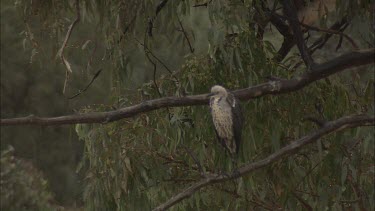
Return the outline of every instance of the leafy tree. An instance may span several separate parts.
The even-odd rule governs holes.
[[[28,162],[14,157],[14,148],[10,146],[1,152],[1,210],[45,210],[53,208],[50,203],[52,196],[47,187],[47,181],[42,176],[41,172],[40,172]]]
[[[82,107],[78,115],[64,116],[56,119],[32,117],[2,120],[2,125],[15,124],[75,124],[75,131],[85,145],[83,159],[78,168],[86,174],[83,197],[87,210],[140,210],[172,208],[176,210],[207,209],[249,210],[256,209],[262,210],[285,209],[291,210],[352,209],[374,209],[374,167],[374,127],[357,127],[374,124],[374,66],[361,66],[374,63],[373,32],[373,2],[367,1],[267,1],[239,1],[217,0],[204,2],[188,0],[182,1],[105,1],[49,1],[16,2],[17,6],[28,22],[45,25],[44,31],[59,41],[50,52],[60,59],[66,73],[65,84],[60,88],[66,95],[71,89],[69,82],[81,66],[86,66],[87,73],[101,68],[92,67],[90,55],[99,50],[107,61],[92,79],[93,84],[100,73],[111,75],[111,103]],[[234,175],[230,159],[216,140],[207,103],[206,93],[215,84],[223,85],[243,100],[243,108],[246,119],[238,164],[240,168]],[[86,24],[96,25],[92,39],[76,37],[74,33]],[[90,49],[87,63],[73,58],[79,49]],[[29,43],[40,42],[41,37],[25,33]],[[81,91],[73,96],[78,98],[88,93]],[[32,58],[38,59],[38,55],[31,53]]]

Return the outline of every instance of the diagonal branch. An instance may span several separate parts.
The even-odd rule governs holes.
[[[204,3],[198,4],[193,5],[193,7],[206,7],[207,9],[208,5],[209,4],[213,1],[211,0],[208,1]]]
[[[85,92],[92,84],[95,80],[100,74],[102,70],[103,69],[99,69],[96,73],[92,78],[90,82],[89,82],[83,90],[79,90],[78,93],[77,93],[74,95],[68,98],[70,100],[75,98]]]
[[[333,34],[340,35],[342,37],[346,38],[350,43],[354,49],[358,49],[358,46],[354,40],[348,35],[340,31],[330,29],[326,29],[318,27],[305,24],[301,22],[299,24],[311,30],[317,31],[320,32],[324,32],[328,34]]]
[[[310,53],[313,54],[317,49],[321,49],[330,38],[333,34],[329,34],[327,33],[323,35],[310,46],[309,49]],[[347,16],[346,15],[343,19],[337,22],[330,27],[330,30],[338,31],[343,32],[349,24],[349,20]]]
[[[360,50],[349,52],[327,62],[315,66],[314,71],[307,71],[300,75],[288,80],[286,79],[282,79],[275,81],[271,81],[247,88],[233,91],[233,92],[241,101],[268,95],[276,95],[295,91],[299,90],[315,81],[322,79],[351,67],[355,67],[374,63],[375,52],[375,48],[372,49]],[[112,111],[106,112],[100,112],[72,115],[48,118],[42,118],[33,116],[9,119],[1,119],[0,124],[1,126],[12,125],[57,125],[83,123],[105,123],[135,116],[137,114],[151,111],[166,107],[176,107],[208,104],[208,98],[207,94],[202,94],[200,95],[182,97],[166,97],[142,102],[142,103]]]
[[[267,166],[283,158],[294,154],[306,145],[311,143],[330,133],[340,131],[344,129],[357,127],[362,126],[371,126],[375,125],[375,117],[366,115],[354,115],[350,116],[346,116],[334,121],[329,122],[323,127],[318,130],[307,135],[295,141],[263,159],[255,162],[246,164],[239,168],[237,172],[229,176],[215,174],[211,174],[197,182],[192,185],[176,195],[170,198],[169,200],[155,208],[154,211],[161,210],[165,210],[169,208],[179,202],[189,197],[202,188],[216,183],[221,183],[229,180],[233,180],[240,177],[244,176],[256,170]]]
[[[154,17],[149,19],[148,23],[147,32],[150,37],[152,37],[152,31],[155,19],[156,19],[160,11],[165,7],[168,2],[168,0],[162,0],[158,5],[155,12],[155,16]]]
[[[354,49],[358,49],[358,45],[356,43],[351,37],[340,30],[336,30],[331,28],[329,29],[319,27],[306,24],[300,21],[298,21],[298,24],[310,30],[321,32],[323,32],[327,34],[331,34],[339,35],[342,37],[343,37],[348,40]],[[276,13],[272,13],[272,16],[275,16],[281,19],[285,19],[294,22],[294,20],[290,18],[280,15]],[[349,24],[348,23],[347,17],[344,17],[341,21],[333,25],[335,26],[339,26],[339,24],[345,25]]]
[[[189,46],[190,52],[193,53],[194,53],[194,48],[193,48],[191,43],[184,28],[180,19],[177,14],[177,17],[179,24],[181,28],[181,32],[182,31],[185,38],[186,39]]]
[[[301,56],[306,65],[309,71],[310,70],[315,66],[315,64],[309,52],[305,42],[301,28],[299,22],[294,4],[292,4],[291,0],[283,0],[282,2],[287,17],[289,17],[288,21],[293,31],[295,41],[296,41],[298,47],[301,54]]]

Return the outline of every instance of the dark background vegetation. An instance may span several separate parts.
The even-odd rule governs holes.
[[[19,1],[1,0],[1,119],[32,115],[49,117],[91,112],[107,111],[136,104],[145,100],[168,96],[180,96],[207,93],[212,85],[221,84],[232,90],[244,88],[266,82],[270,76],[289,78],[307,71],[296,45],[281,62],[272,60],[283,42],[283,37],[272,24],[266,25],[264,37],[260,38],[255,20],[262,18],[264,14],[256,16],[256,7],[260,8],[260,1],[170,1],[159,11],[160,1],[80,1],[81,20],[74,28],[65,51],[65,55],[73,70],[64,94],[63,89],[67,70],[57,55],[69,26],[76,17],[75,1]],[[50,126],[25,125],[1,128],[1,171],[7,173],[5,179],[15,186],[2,186],[2,197],[15,197],[5,190],[23,190],[14,194],[20,198],[20,204],[3,204],[4,208],[27,207],[31,209],[58,207],[109,210],[149,209],[165,201],[191,182],[199,180],[199,173],[191,156],[183,147],[188,147],[208,171],[227,164],[216,142],[207,106],[193,106],[189,108],[165,108],[108,124],[86,124]],[[270,209],[280,207],[291,210],[309,208],[350,209],[374,208],[374,149],[373,128],[360,128],[332,135],[291,158],[287,158],[237,182],[238,191],[232,190],[233,183],[229,182],[212,186],[187,202],[181,203],[176,209],[216,208],[237,209]],[[308,115],[332,121],[342,116],[361,113],[374,114],[374,66],[357,67],[315,83],[301,91],[278,96],[268,96],[243,102],[247,119],[240,164],[257,160],[315,129],[317,125],[300,120]],[[326,29],[346,15],[350,20],[345,32],[355,41],[360,49],[374,48],[373,1],[339,1],[332,12],[309,23]],[[354,49],[347,40],[335,35],[313,55],[316,62],[323,62]],[[85,92],[73,99],[67,99],[83,89],[101,68],[101,73]],[[324,33],[309,30],[308,47]],[[27,200],[34,197],[39,204],[27,204]],[[301,185],[297,193],[292,186],[297,183]],[[193,7],[204,2],[212,6]],[[154,20],[151,33],[149,20]]]

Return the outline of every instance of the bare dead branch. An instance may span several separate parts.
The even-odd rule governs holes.
[[[74,27],[80,20],[80,11],[79,0],[77,0],[75,1],[76,13],[76,18],[71,24],[69,27],[63,43],[62,46],[58,52],[57,56],[59,56],[66,68],[66,75],[64,83],[63,92],[64,95],[65,93],[66,88],[70,73],[72,73],[72,70],[70,64],[66,59],[64,55],[64,50],[71,35]]]
[[[201,94],[199,95],[180,97],[167,97],[146,101],[139,104],[107,112],[98,112],[82,114],[45,118],[37,117],[33,116],[8,119],[1,119],[0,126],[13,125],[57,125],[83,123],[105,123],[135,116],[140,113],[148,112],[166,107],[178,107],[208,104],[208,94]],[[276,95],[295,91],[299,90],[313,82],[322,79],[351,67],[355,67],[368,64],[374,63],[375,50],[373,47],[372,49],[360,50],[349,52],[327,62],[315,66],[315,68],[311,71],[307,71],[296,77],[288,80],[284,79],[277,81],[272,81],[247,88],[233,91],[236,97],[242,100],[248,100],[250,99],[268,95]]]
[[[283,158],[294,154],[306,145],[314,142],[322,137],[331,133],[340,131],[344,129],[357,127],[362,126],[371,126],[375,125],[375,117],[366,115],[353,115],[349,116],[343,117],[337,120],[328,122],[325,126],[295,141],[263,159],[255,162],[246,164],[240,167],[236,173],[229,176],[223,175],[214,174],[210,174],[200,180],[171,198],[164,203],[155,208],[154,211],[165,210],[169,208],[179,202],[189,197],[202,188],[211,185],[224,182],[229,180],[233,180],[246,175],[258,169],[262,168],[271,164]]]

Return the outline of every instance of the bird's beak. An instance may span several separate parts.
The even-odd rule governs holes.
[[[214,95],[214,93],[211,93],[206,96],[209,97],[210,97]]]

